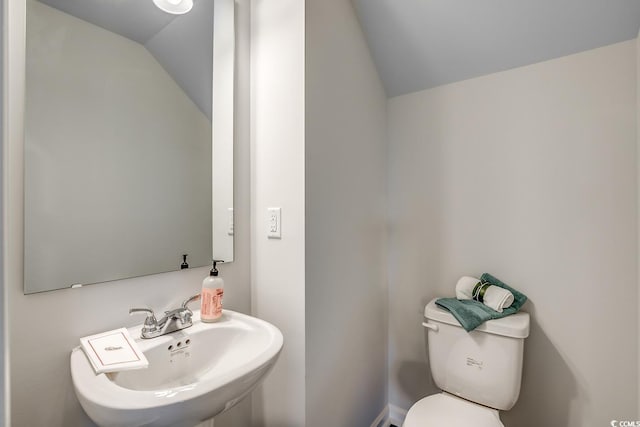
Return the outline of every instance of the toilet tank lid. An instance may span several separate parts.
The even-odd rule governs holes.
[[[520,311],[514,314],[498,319],[493,319],[485,322],[476,328],[474,331],[484,332],[499,335],[516,338],[526,338],[529,334],[529,330],[530,318],[528,313]],[[447,310],[442,308],[435,303],[437,298],[429,302],[426,306],[424,311],[424,315],[427,319],[459,327],[462,327],[455,317]]]

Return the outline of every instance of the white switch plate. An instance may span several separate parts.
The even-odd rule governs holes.
[[[278,208],[267,208],[267,237],[271,239],[281,239],[281,208],[277,207]]]

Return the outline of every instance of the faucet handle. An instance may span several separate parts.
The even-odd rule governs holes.
[[[192,296],[185,300],[182,304],[182,320],[184,323],[191,324],[193,312],[188,308],[188,304],[195,301],[200,299],[201,295],[202,294],[197,294]]]
[[[155,317],[154,311],[152,309],[146,308],[132,308],[128,311],[130,315],[141,312],[144,313],[148,313],[146,318],[144,322],[145,329],[155,329],[157,326],[157,320]]]
[[[188,307],[187,307],[189,303],[199,300],[201,296],[201,294],[197,294],[195,295],[194,295],[185,300],[182,304],[182,308],[184,309],[188,309]]]

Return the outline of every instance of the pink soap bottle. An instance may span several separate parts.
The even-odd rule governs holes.
[[[201,320],[204,322],[216,322],[222,315],[222,300],[223,296],[224,282],[222,278],[218,276],[218,271],[215,265],[219,262],[225,262],[220,260],[213,260],[213,267],[210,271],[210,275],[203,280],[201,298]]]

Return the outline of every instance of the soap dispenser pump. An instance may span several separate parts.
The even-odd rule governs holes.
[[[201,320],[204,322],[216,322],[222,315],[222,301],[224,289],[224,281],[219,275],[216,264],[224,261],[214,259],[212,268],[209,275],[204,279],[202,284],[201,305]]]

